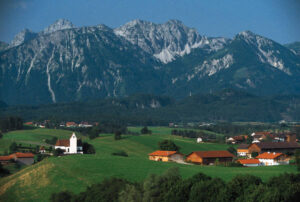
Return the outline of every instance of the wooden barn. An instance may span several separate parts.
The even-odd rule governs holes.
[[[229,152],[225,150],[223,151],[197,151],[193,152],[187,156],[186,161],[198,164],[207,165],[213,165],[217,161],[220,163],[225,163],[232,162],[234,155]]]
[[[296,149],[300,149],[300,145],[296,142],[262,142],[260,143],[255,143],[251,144],[248,148],[250,154],[254,153],[252,152],[262,153],[267,152],[286,153],[294,153]]]
[[[169,161],[183,161],[184,157],[185,156],[177,151],[164,151],[158,150],[149,154],[149,160],[158,161],[168,162]]]

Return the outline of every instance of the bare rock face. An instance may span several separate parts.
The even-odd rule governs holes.
[[[0,99],[9,105],[18,104],[37,104],[88,100],[107,97],[122,97],[138,93],[144,93],[173,96],[177,98],[182,98],[195,93],[203,93],[215,91],[225,88],[234,88],[257,94],[264,94],[300,93],[300,57],[294,51],[271,40],[248,31],[239,33],[232,39],[206,37],[201,35],[194,29],[185,26],[181,21],[171,20],[163,24],[157,24],[139,20],[135,20],[115,29],[102,25],[76,28],[71,22],[65,20],[59,20],[39,33],[35,33],[27,29],[19,33],[10,44],[0,43]],[[157,108],[161,105],[154,100],[148,105],[152,108]]]
[[[125,38],[133,44],[138,46],[148,53],[152,55],[157,58],[164,63],[172,62],[177,56],[182,56],[190,53],[192,49],[199,48],[205,48],[207,51],[218,50],[224,47],[228,40],[224,38],[218,38],[208,39],[207,37],[203,37],[194,29],[190,28],[186,26],[181,22],[177,20],[171,20],[163,24],[157,24],[150,22],[139,20],[134,20],[114,30],[116,34]]]
[[[46,34],[47,34],[60,30],[75,28],[75,26],[69,21],[64,19],[60,19],[58,20],[48,27],[44,29],[43,33]]]
[[[27,29],[24,30],[17,34],[13,40],[12,41],[10,45],[10,47],[13,47],[18,46],[24,43],[25,42],[35,38],[38,34],[31,31]]]

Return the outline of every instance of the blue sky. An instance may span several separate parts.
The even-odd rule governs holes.
[[[133,19],[140,19],[150,21],[157,23],[163,23],[170,19],[178,19],[188,26],[196,28],[201,35],[214,36],[222,36],[231,38],[236,34],[245,30],[250,30],[256,33],[267,37],[281,43],[287,43],[296,41],[300,41],[300,0],[186,0],[0,0],[0,40],[7,42],[11,41],[15,34],[26,28],[39,32],[59,18],[64,18],[73,22],[77,26],[104,24],[111,27],[117,27]]]

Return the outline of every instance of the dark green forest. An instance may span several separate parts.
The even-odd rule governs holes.
[[[104,121],[111,120],[132,125],[166,125],[170,122],[192,122],[201,121],[208,122],[225,121],[229,122],[236,121],[276,122],[281,120],[292,121],[300,121],[300,96],[289,95],[268,97],[269,96],[262,97],[239,91],[226,89],[217,93],[193,95],[181,100],[176,100],[170,97],[141,94],[122,98],[110,98],[94,100],[83,102],[60,103],[35,106],[6,106],[4,103],[0,109],[0,117],[17,116],[21,117],[26,121],[50,120],[61,121]]]

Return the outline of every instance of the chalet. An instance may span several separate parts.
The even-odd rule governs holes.
[[[64,150],[64,154],[83,154],[83,149],[81,140],[76,137],[75,133],[73,133],[70,138],[71,139],[65,139],[57,140],[56,144],[55,145],[55,149],[60,149]]]
[[[66,127],[77,127],[77,124],[74,122],[67,122],[66,125]]]
[[[287,159],[283,153],[269,152],[264,152],[256,157],[260,162],[263,165],[267,166],[278,165],[282,165],[289,164],[289,160]]]
[[[249,144],[240,144],[237,149],[237,155],[240,156],[244,156],[242,157],[247,156],[249,155],[249,149],[248,151]]]
[[[249,167],[260,166],[261,164],[259,160],[260,159],[239,159],[238,162],[242,164],[244,166]]]
[[[149,154],[149,160],[158,161],[168,162],[171,161],[183,161],[183,157],[185,156],[177,151],[164,151],[158,150]]]
[[[26,165],[30,165],[34,163],[34,154],[30,153],[24,153],[16,152],[18,153],[14,153],[8,156],[0,156],[0,162],[3,164],[9,163],[12,159],[13,160],[18,163],[21,164]]]
[[[262,142],[260,143],[252,143],[248,148],[250,154],[252,154],[254,152],[261,153],[268,152],[272,152],[289,153],[294,153],[296,149],[300,149],[300,145],[296,142]]]
[[[198,151],[190,153],[186,158],[186,161],[198,164],[207,165],[214,165],[217,160],[217,158],[219,162],[222,163],[232,162],[234,155],[229,152],[225,150],[226,151]]]

